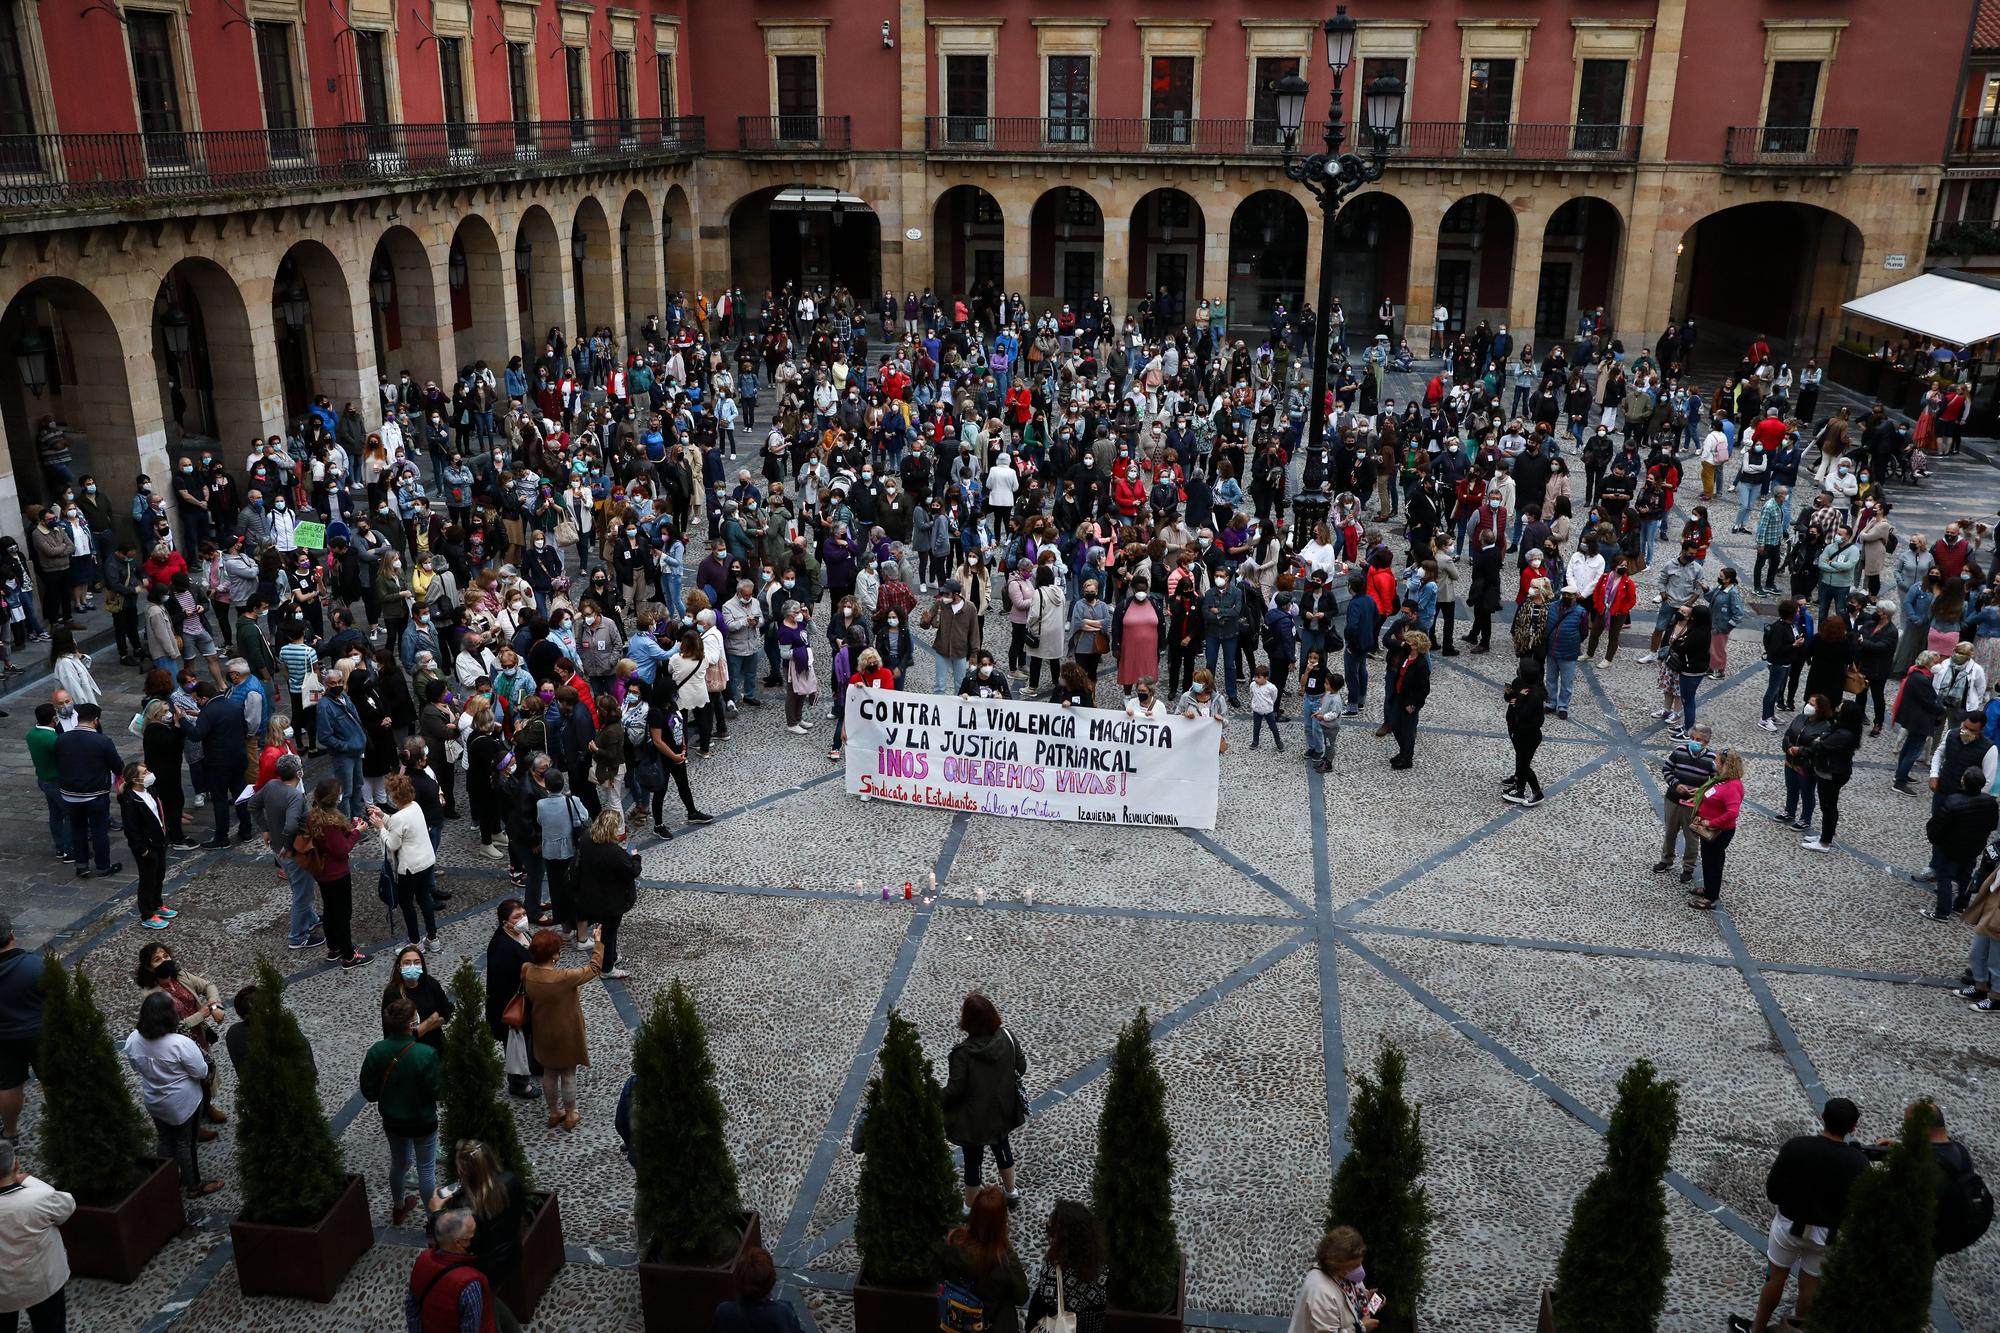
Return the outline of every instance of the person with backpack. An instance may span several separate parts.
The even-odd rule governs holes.
[[[1022,1263],[1008,1236],[1009,1194],[996,1187],[990,1186],[972,1191],[966,1220],[948,1234],[940,1256],[943,1281],[938,1290],[938,1326],[942,1333],[1020,1333],[1018,1307],[1029,1298],[1030,1290]]]
[[[1795,1136],[1784,1144],[1767,1176],[1766,1194],[1775,1207],[1767,1242],[1767,1273],[1753,1320],[1731,1315],[1728,1324],[1733,1333],[1766,1333],[1794,1268],[1799,1272],[1795,1319],[1802,1326],[1811,1308],[1825,1255],[1845,1214],[1850,1187],[1868,1167],[1864,1150],[1847,1140],[1861,1114],[1853,1101],[1835,1096],[1824,1105],[1819,1133]]]
[[[1981,1239],[1991,1227],[1995,1212],[1995,1200],[1966,1147],[1948,1136],[1944,1110],[1933,1102],[1927,1107],[1931,1120],[1928,1134],[1937,1171],[1935,1193],[1937,1211],[1931,1243],[1935,1260],[1963,1251]],[[1872,1149],[1863,1150],[1871,1160],[1880,1160],[1894,1145],[1895,1139],[1878,1139]],[[1917,1112],[1924,1103],[1913,1103],[1905,1109],[1904,1120]]]

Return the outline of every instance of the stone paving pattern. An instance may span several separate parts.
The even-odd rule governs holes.
[[[1575,1196],[1601,1159],[1601,1135],[1619,1070],[1642,1054],[1682,1083],[1682,1132],[1671,1161],[1669,1329],[1712,1328],[1755,1297],[1769,1158],[1829,1094],[1855,1097],[1868,1135],[1889,1133],[1904,1101],[1931,1092],[1991,1176],[2000,1166],[1990,1035],[1945,989],[1963,963],[1967,932],[1916,916],[1930,894],[1902,879],[1925,855],[1920,806],[1886,791],[1894,733],[1865,745],[1834,857],[1801,853],[1795,834],[1750,811],[1732,848],[1722,911],[1689,913],[1675,882],[1646,874],[1658,844],[1653,669],[1622,659],[1582,671],[1573,719],[1552,724],[1537,766],[1552,798],[1534,811],[1500,803],[1494,787],[1510,768],[1498,693],[1505,657],[1442,659],[1414,773],[1389,771],[1390,745],[1351,719],[1333,775],[1306,777],[1292,728],[1283,757],[1238,742],[1221,761],[1225,803],[1212,835],[1008,823],[851,801],[823,757],[828,729],[788,737],[776,708],[750,711],[692,781],[717,824],[642,845],[647,880],[620,939],[632,979],[585,991],[593,1058],[577,1133],[549,1132],[528,1103],[521,1133],[542,1180],[561,1187],[570,1257],[535,1328],[636,1327],[630,1178],[609,1121],[628,1062],[627,1031],[675,975],[691,984],[708,1024],[747,1203],[761,1210],[796,1305],[821,1330],[852,1328],[854,1158],[845,1140],[890,1004],[911,1014],[941,1072],[963,990],[992,993],[1029,1054],[1034,1117],[1016,1138],[1025,1202],[1016,1240],[1032,1256],[1050,1202],[1087,1193],[1105,1056],[1116,1027],[1140,1003],[1154,1015],[1177,1141],[1177,1206],[1190,1261],[1191,1324],[1276,1333],[1312,1250],[1347,1111],[1346,1067],[1365,1067],[1387,1036],[1404,1044],[1424,1118],[1438,1219],[1425,1328],[1527,1328]],[[80,1280],[71,1291],[73,1328],[365,1330],[396,1327],[415,1234],[386,1227],[386,1144],[354,1081],[391,960],[348,974],[282,949],[285,891],[269,864],[239,848],[180,857],[168,884],[183,965],[233,991],[261,951],[277,956],[319,1058],[321,1097],[353,1169],[367,1174],[380,1239],[328,1308],[238,1295],[226,1228],[236,1206],[231,1124],[203,1154],[230,1187],[191,1209],[197,1223],[128,1288]],[[122,1027],[127,971],[141,941],[127,885],[79,884],[46,857],[38,818],[0,846],[0,879],[24,939],[87,962]],[[1703,689],[1701,717],[1748,755],[1751,800],[1782,803],[1773,739],[1754,728],[1762,679],[1752,624],[1737,635],[1730,678]],[[482,955],[506,878],[456,823],[443,848],[450,913],[433,972]],[[2000,1262],[1990,1241],[1939,1266],[1938,1329],[1989,1327],[2000,1302]],[[1992,509],[1996,489],[1984,457],[1951,462],[1898,508],[1906,530]],[[39,681],[15,690],[0,728],[0,789],[32,795],[21,736]],[[880,903],[878,889],[937,870],[943,894],[935,906]],[[114,737],[136,701],[138,677],[100,664]],[[356,933],[386,947],[396,936],[363,892]],[[1714,557],[1747,567],[1747,539],[1719,533]],[[41,1100],[31,1092],[24,1137],[32,1161]]]

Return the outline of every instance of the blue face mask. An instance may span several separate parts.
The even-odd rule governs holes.
[[[424,970],[421,965],[406,965],[399,969],[400,975],[406,982],[415,983],[422,978]]]
[[[1701,754],[1705,748],[1705,743],[1699,740],[1689,740],[1687,744],[1691,754]]]

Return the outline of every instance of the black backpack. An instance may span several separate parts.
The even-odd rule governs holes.
[[[1938,1210],[1933,1247],[1939,1257],[1967,1249],[1981,1238],[1991,1226],[1995,1212],[1995,1199],[1962,1144],[1948,1144],[1955,1152],[1938,1153],[1937,1158],[1940,1174],[1937,1191]]]

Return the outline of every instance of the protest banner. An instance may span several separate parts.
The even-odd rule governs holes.
[[[1177,715],[1144,721],[1102,709],[1065,709],[1051,704],[906,693],[856,685],[847,690],[844,751],[846,791],[867,798],[1010,818],[1213,829],[1217,804],[1219,723]]]
[[[299,548],[310,550],[322,550],[325,545],[325,525],[317,522],[300,522],[295,525],[294,536],[296,544]]]

